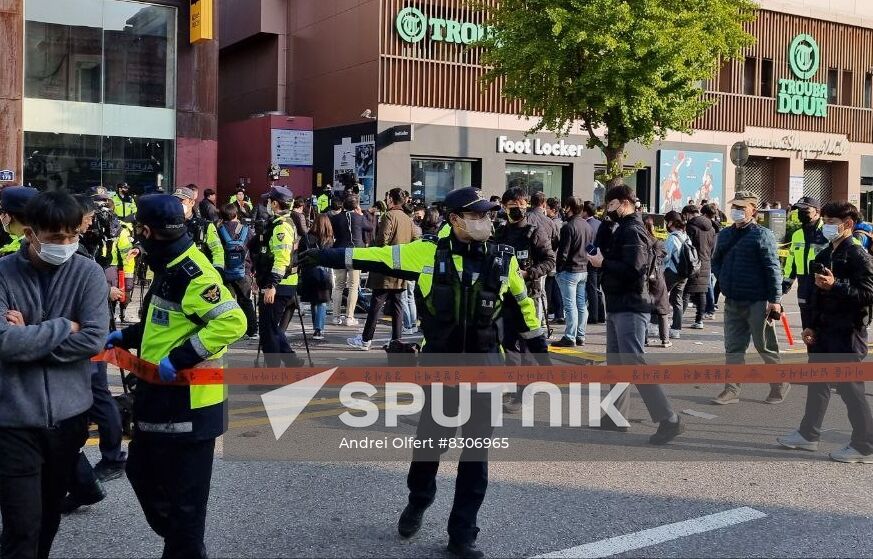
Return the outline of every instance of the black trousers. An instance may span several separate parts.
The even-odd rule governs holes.
[[[259,298],[259,318],[260,340],[266,363],[268,367],[279,367],[282,363],[282,355],[292,355],[296,354],[289,343],[282,324],[283,317],[287,308],[292,307],[295,303],[295,290],[286,286],[277,291],[274,302],[270,304],[265,304],[262,294]]]
[[[867,355],[867,331],[861,329],[853,331],[826,331],[817,332],[817,343],[809,347],[809,363],[844,363],[853,361],[860,362]],[[873,415],[869,404],[865,396],[865,383],[861,382],[833,383],[846,406],[852,430],[850,446],[859,452],[866,455],[873,454]],[[808,440],[819,441],[821,434],[821,429],[830,399],[830,385],[826,383],[810,383],[808,388],[805,412],[798,432]]]
[[[555,276],[546,276],[545,289],[547,301],[547,313],[553,314],[556,319],[563,319],[564,315],[563,302],[562,296]]]
[[[601,274],[600,269],[589,266],[586,284],[586,297],[589,311],[588,320],[588,324],[604,323],[606,319],[605,316],[605,305],[604,296],[600,288]]]
[[[401,339],[402,331],[403,310],[401,302],[401,295],[406,290],[386,289],[373,289],[372,293],[371,302],[362,335],[363,341],[371,341],[374,336],[379,313],[380,313],[385,305],[387,300],[391,299],[392,336],[392,340]]]
[[[225,282],[226,287],[230,290],[246,317],[247,323],[247,335],[252,336],[258,332],[258,322],[251,296],[252,283],[249,277],[237,280],[230,280]]]
[[[691,301],[695,303],[695,322],[699,323],[703,321],[703,316],[705,312],[706,304],[706,292],[690,293],[686,291],[684,294],[683,307],[683,316]]]
[[[149,525],[164,541],[163,558],[203,558],[207,556],[204,539],[207,508],[213,465],[215,438],[199,441],[174,441],[157,439],[153,437],[135,437],[129,446],[127,475],[139,501]]]
[[[460,543],[475,541],[478,534],[477,515],[485,497],[488,481],[487,449],[465,448],[461,453],[457,474],[453,504],[449,518],[447,531],[451,539]],[[433,503],[437,490],[436,481],[440,457],[448,448],[440,449],[437,443],[441,437],[450,438],[455,436],[458,428],[441,426],[434,420],[431,407],[432,397],[432,387],[425,387],[424,408],[417,428],[416,437],[422,440],[429,438],[433,440],[434,449],[415,449],[407,478],[410,505],[426,508]],[[490,424],[490,395],[472,392],[471,416],[469,421],[460,428],[464,438],[483,438],[492,436],[493,428]],[[451,417],[457,416],[459,401],[459,387],[444,387],[444,415]]]
[[[88,434],[88,426],[85,413],[60,422],[55,428],[20,429],[16,428],[0,428],[0,514],[2,518],[3,530],[0,539],[0,554],[4,559],[17,558],[45,558],[49,556],[50,549],[60,523],[60,506],[69,486],[78,458],[80,448],[85,444]]]
[[[805,304],[799,304],[800,313],[801,321],[801,328],[804,329],[811,326],[812,322],[812,306]]]
[[[688,282],[687,278],[680,278],[676,273],[669,269],[665,269],[665,278],[666,286],[669,291],[669,302],[672,308],[672,321],[671,328],[674,330],[682,330],[682,317],[684,313],[684,290]]]

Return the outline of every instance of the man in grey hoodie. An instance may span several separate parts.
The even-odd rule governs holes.
[[[18,252],[0,261],[0,511],[3,527],[0,549],[2,557],[47,557],[60,522],[60,507],[81,448],[87,438],[88,428],[85,414],[92,404],[90,358],[102,350],[108,332],[107,285],[102,269],[93,261],[77,253],[82,211],[75,199],[63,191],[39,193],[26,207],[25,241]]]

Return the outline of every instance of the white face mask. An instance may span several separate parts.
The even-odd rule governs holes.
[[[841,236],[840,226],[836,224],[829,224],[825,223],[822,228],[822,234],[830,243],[837,239]]]
[[[730,214],[732,222],[743,224],[746,220],[746,215],[745,210],[741,209],[737,209],[733,208]]]
[[[36,238],[35,241],[39,245],[38,254],[39,258],[48,264],[56,266],[60,266],[69,260],[77,251],[79,247],[78,239],[75,243],[67,244],[60,244],[40,243]]]
[[[460,219],[460,228],[466,232],[474,241],[483,242],[490,238],[492,231],[492,224],[490,220],[487,216],[485,218],[476,220]]]

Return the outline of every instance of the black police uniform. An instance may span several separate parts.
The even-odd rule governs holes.
[[[830,269],[837,281],[829,292],[813,286],[810,312],[811,328],[815,333],[815,343],[808,347],[810,363],[861,362],[868,354],[867,333],[873,302],[873,260],[856,239],[850,238],[841,242],[835,249],[831,243],[816,256],[815,261]],[[865,382],[834,383],[847,408],[852,430],[850,446],[864,455],[873,454],[873,416],[865,394]],[[805,413],[798,432],[808,441],[818,441],[830,398],[830,386],[826,383],[809,383]]]
[[[518,271],[518,262],[511,247],[488,242],[462,243],[451,233],[437,240],[430,237],[407,244],[384,247],[333,249],[306,252],[303,262],[330,267],[373,271],[403,279],[416,280],[415,297],[424,336],[420,358],[422,365],[446,364],[439,354],[464,354],[465,363],[503,364],[498,325],[508,301],[514,300],[518,303],[523,321],[513,325],[532,353],[537,353],[543,365],[548,362],[548,348],[531,298]],[[476,554],[474,543],[479,530],[475,522],[487,488],[487,450],[466,447],[461,454],[452,509],[448,522],[451,549],[457,553]],[[447,449],[415,448],[408,475],[409,503],[401,517],[399,527],[402,536],[407,537],[419,530],[422,512],[433,503],[436,492],[436,478],[440,457]],[[473,391],[470,420],[460,428],[464,437],[485,438],[492,434],[490,395]],[[465,188],[453,191],[446,198],[446,205],[455,212],[486,212],[498,206],[482,199],[476,189]],[[431,414],[431,388],[426,386],[424,406],[417,430],[417,438],[434,440],[455,435],[456,429],[438,425]],[[445,414],[449,417],[457,415],[460,393],[456,386],[443,389]],[[481,354],[477,361],[472,354]]]

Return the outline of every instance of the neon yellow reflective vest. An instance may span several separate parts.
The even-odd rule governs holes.
[[[5,245],[0,248],[0,257],[8,255],[16,252],[20,249],[23,236],[17,236],[11,235],[11,241]]]
[[[246,318],[233,296],[224,286],[220,275],[199,250],[193,244],[169,264],[165,272],[157,275],[146,297],[147,309],[144,321],[124,330],[124,347],[139,347],[139,357],[156,365],[167,356],[178,370],[201,366],[207,368],[219,368],[228,346],[241,338],[246,332]],[[226,430],[226,385],[171,386],[142,382],[138,385],[134,411],[137,433],[200,439],[216,437]]]
[[[115,213],[120,219],[135,214],[137,211],[137,207],[131,196],[129,202],[124,202],[120,196],[116,192],[111,198],[114,204],[114,209]]]

